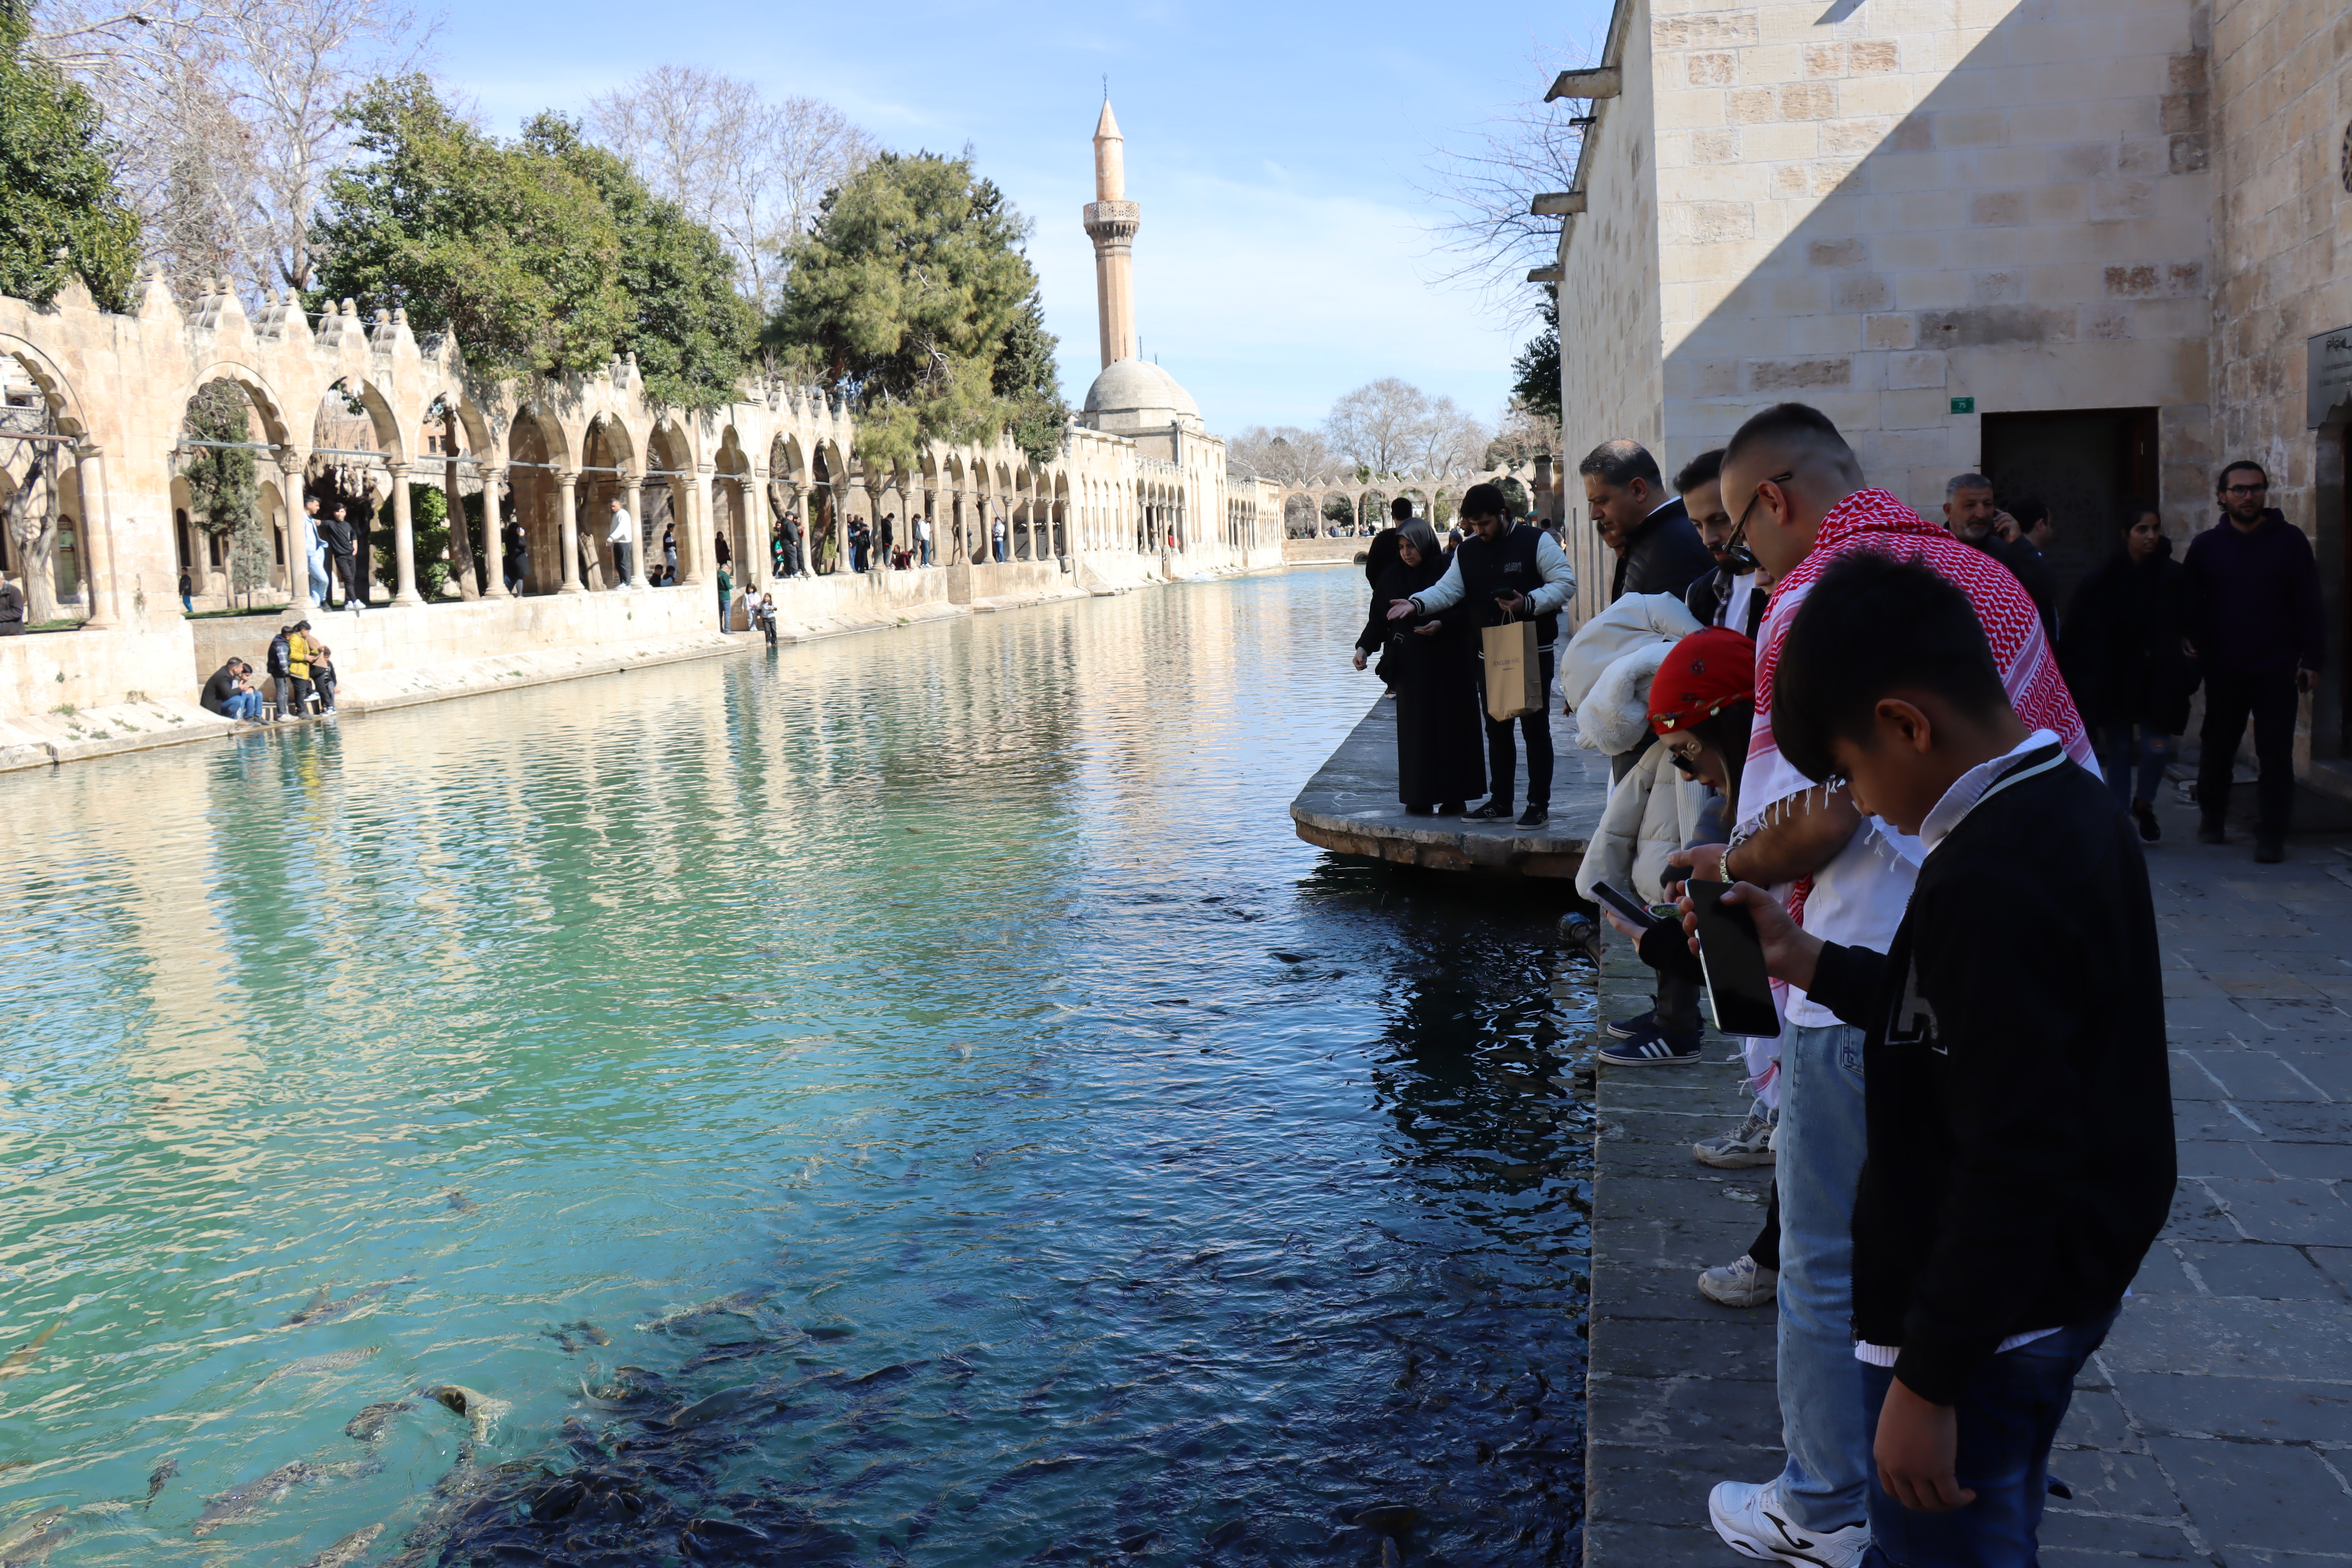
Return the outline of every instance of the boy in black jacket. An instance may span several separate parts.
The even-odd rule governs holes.
[[[1854,1212],[1853,1324],[1872,1407],[1871,1564],[1916,1568],[2033,1563],[2048,1451],[2079,1369],[2102,1341],[2168,1210],[2176,1173],[2157,937],[2140,845],[2104,784],[2018,719],[1967,597],[1924,564],[1856,552],[1825,571],[1787,636],[1779,669],[1777,737],[1785,757],[1811,777],[1844,776],[1860,807],[1923,839],[1930,851],[1888,954],[1808,938],[1763,891],[1743,887],[1725,896],[1753,913],[1771,971],[1864,1030],[1868,1149]]]

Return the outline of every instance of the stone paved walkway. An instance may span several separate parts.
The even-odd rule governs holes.
[[[2352,1563],[2352,838],[2297,836],[2284,866],[2255,867],[2245,835],[2225,848],[2196,845],[2190,811],[2167,805],[2164,842],[2148,858],[2164,943],[2180,1178],[2172,1220],[2145,1265],[2115,1332],[2083,1377],[2052,1468],[2074,1497],[2052,1500],[2042,1538],[2047,1568],[2078,1568],[2147,1560],[2242,1565]],[[1704,1493],[1714,1479],[1766,1479],[1778,1466],[1769,1312],[1711,1309],[1689,1285],[1697,1267],[1736,1257],[1755,1227],[1762,1173],[1708,1173],[1687,1155],[1691,1138],[1731,1125],[1741,1109],[1735,1068],[1712,1064],[1695,1069],[1603,1072],[1596,1090],[1601,1123],[1595,1194],[1589,1565],[1654,1568],[1738,1563],[1705,1528]],[[1618,942],[1603,962],[1612,1010],[1641,984]]]

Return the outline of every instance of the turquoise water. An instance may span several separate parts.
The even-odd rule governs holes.
[[[620,1563],[1381,1563],[1385,1527],[1406,1563],[1572,1563],[1580,1496],[1587,1121],[1544,1076],[1589,996],[1552,997],[1552,905],[1410,884],[1297,842],[1283,807],[1370,700],[1344,659],[1362,604],[1359,574],[1326,569],[1047,606],[0,779],[0,837],[18,888],[0,922],[11,1037],[0,1086],[0,1355],[53,1336],[0,1380],[0,1536],[40,1537],[61,1564],[300,1564],[360,1531],[343,1562]]]

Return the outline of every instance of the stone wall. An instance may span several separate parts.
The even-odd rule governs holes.
[[[2330,668],[2311,707],[2312,744],[2322,754],[2342,755],[2352,729],[2344,719],[2352,684],[2346,677],[2347,496],[2345,468],[2352,406],[2338,403],[2313,429],[2305,405],[2308,339],[2352,325],[2352,12],[2337,0],[2224,0],[2214,7],[2210,74],[2216,195],[2212,301],[2214,365],[2212,458],[2221,462],[2245,456],[2263,464],[2272,478],[2272,502],[2315,538],[2330,608]]]
[[[1612,42],[1622,47],[1622,96],[1597,101],[1576,184],[1586,194],[1587,212],[1569,220],[1559,304],[1563,395],[1562,446],[1569,523],[1564,533],[1579,582],[1573,616],[1579,622],[1606,605],[1612,558],[1587,523],[1577,463],[1594,447],[1610,438],[1632,437],[1660,452],[1668,445],[1664,418],[1662,291],[1657,107],[1651,73],[1652,0],[1623,0],[1612,25]]]

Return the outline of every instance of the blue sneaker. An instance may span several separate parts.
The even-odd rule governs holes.
[[[1677,1065],[1694,1063],[1701,1058],[1701,1042],[1696,1034],[1678,1039],[1666,1035],[1654,1026],[1636,1036],[1607,1047],[1596,1053],[1598,1062],[1619,1066]]]
[[[1613,1039],[1631,1039],[1656,1030],[1657,1023],[1654,1010],[1627,1019],[1608,1021],[1603,1026],[1603,1033]]]

